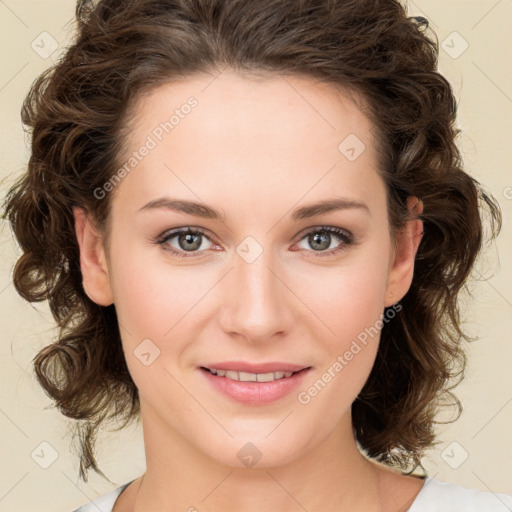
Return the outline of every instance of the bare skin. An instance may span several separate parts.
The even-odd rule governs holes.
[[[138,105],[122,160],[141,148],[158,125],[192,95],[199,102],[114,189],[108,252],[102,235],[83,211],[75,210],[84,289],[97,304],[115,304],[128,368],[139,390],[147,470],[120,495],[113,512],[173,512],[177,511],[242,512],[276,511],[405,512],[425,482],[370,462],[358,450],[352,429],[351,406],[367,380],[378,352],[379,336],[372,336],[318,394],[310,395],[307,404],[294,392],[268,404],[255,406],[229,398],[211,386],[200,367],[209,361],[286,362],[311,367],[299,389],[305,394],[368,327],[376,325],[385,309],[400,300],[410,287],[422,226],[421,219],[408,221],[393,247],[388,221],[386,187],[380,175],[373,128],[367,117],[345,92],[304,78],[275,76],[254,80],[226,71],[212,81],[212,76],[196,76],[152,90]],[[223,214],[222,220],[200,217],[165,207],[144,207],[164,196],[205,203]],[[295,220],[292,215],[296,208],[336,197],[350,201],[352,206]],[[205,231],[200,248],[180,257],[185,251],[176,237],[163,240],[161,236],[184,226]],[[319,251],[305,234],[324,226],[342,229],[354,235],[355,244],[331,235],[329,246]],[[250,441],[263,455],[256,465],[247,468],[236,454]],[[159,356],[147,367],[135,355],[143,339],[159,348]],[[350,159],[338,146],[352,133],[366,148]],[[250,264],[236,250],[249,236],[262,251]],[[407,205],[412,214],[421,212],[421,202],[410,196]]]
[[[418,477],[403,475],[392,469],[373,462],[370,463],[374,466],[375,473],[373,483],[370,485],[370,489],[376,489],[375,493],[378,497],[378,502],[373,510],[381,512],[406,512],[410,507],[421,490],[424,484],[424,480]],[[114,505],[113,512],[133,512],[134,508],[144,475],[142,475],[131,483],[121,494]],[[300,511],[300,506],[295,509]],[[204,508],[204,510],[211,510],[208,508]],[[196,510],[203,510],[199,508]]]

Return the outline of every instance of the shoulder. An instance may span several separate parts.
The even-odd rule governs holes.
[[[108,493],[86,503],[77,509],[72,512],[112,512],[114,504],[119,496],[123,491],[131,482],[130,481],[113,490]]]
[[[510,512],[512,509],[512,495],[477,490],[460,486],[455,484],[439,481],[431,477],[427,477],[423,486],[412,505],[407,512]]]

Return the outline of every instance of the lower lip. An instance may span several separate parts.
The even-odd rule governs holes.
[[[269,382],[245,382],[233,380],[225,377],[221,377],[213,374],[207,370],[199,368],[211,385],[227,396],[239,402],[250,404],[266,404],[277,400],[287,395],[299,386],[305,375],[309,372],[310,368],[305,369],[286,377]]]

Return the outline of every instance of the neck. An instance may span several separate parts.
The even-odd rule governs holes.
[[[379,476],[375,466],[359,452],[353,434],[350,414],[346,415],[331,434],[317,445],[282,464],[272,463],[265,465],[265,456],[253,467],[238,467],[220,464],[192,445],[175,431],[169,433],[152,410],[143,410],[144,434],[147,470],[140,480],[132,511],[139,512],[150,509],[154,512],[179,510],[192,512],[202,510],[230,512],[255,512],[263,510],[286,512],[305,510],[367,511],[380,511],[381,499],[379,485]]]

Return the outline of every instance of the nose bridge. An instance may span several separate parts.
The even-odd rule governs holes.
[[[234,267],[226,284],[229,288],[229,300],[224,302],[223,321],[223,328],[228,332],[236,332],[243,335],[248,341],[263,341],[270,338],[275,334],[289,329],[291,318],[291,312],[287,306],[288,300],[286,287],[277,276],[280,272],[275,270],[276,265],[270,248],[265,248],[252,237],[247,237],[236,249],[237,253],[234,257]]]

